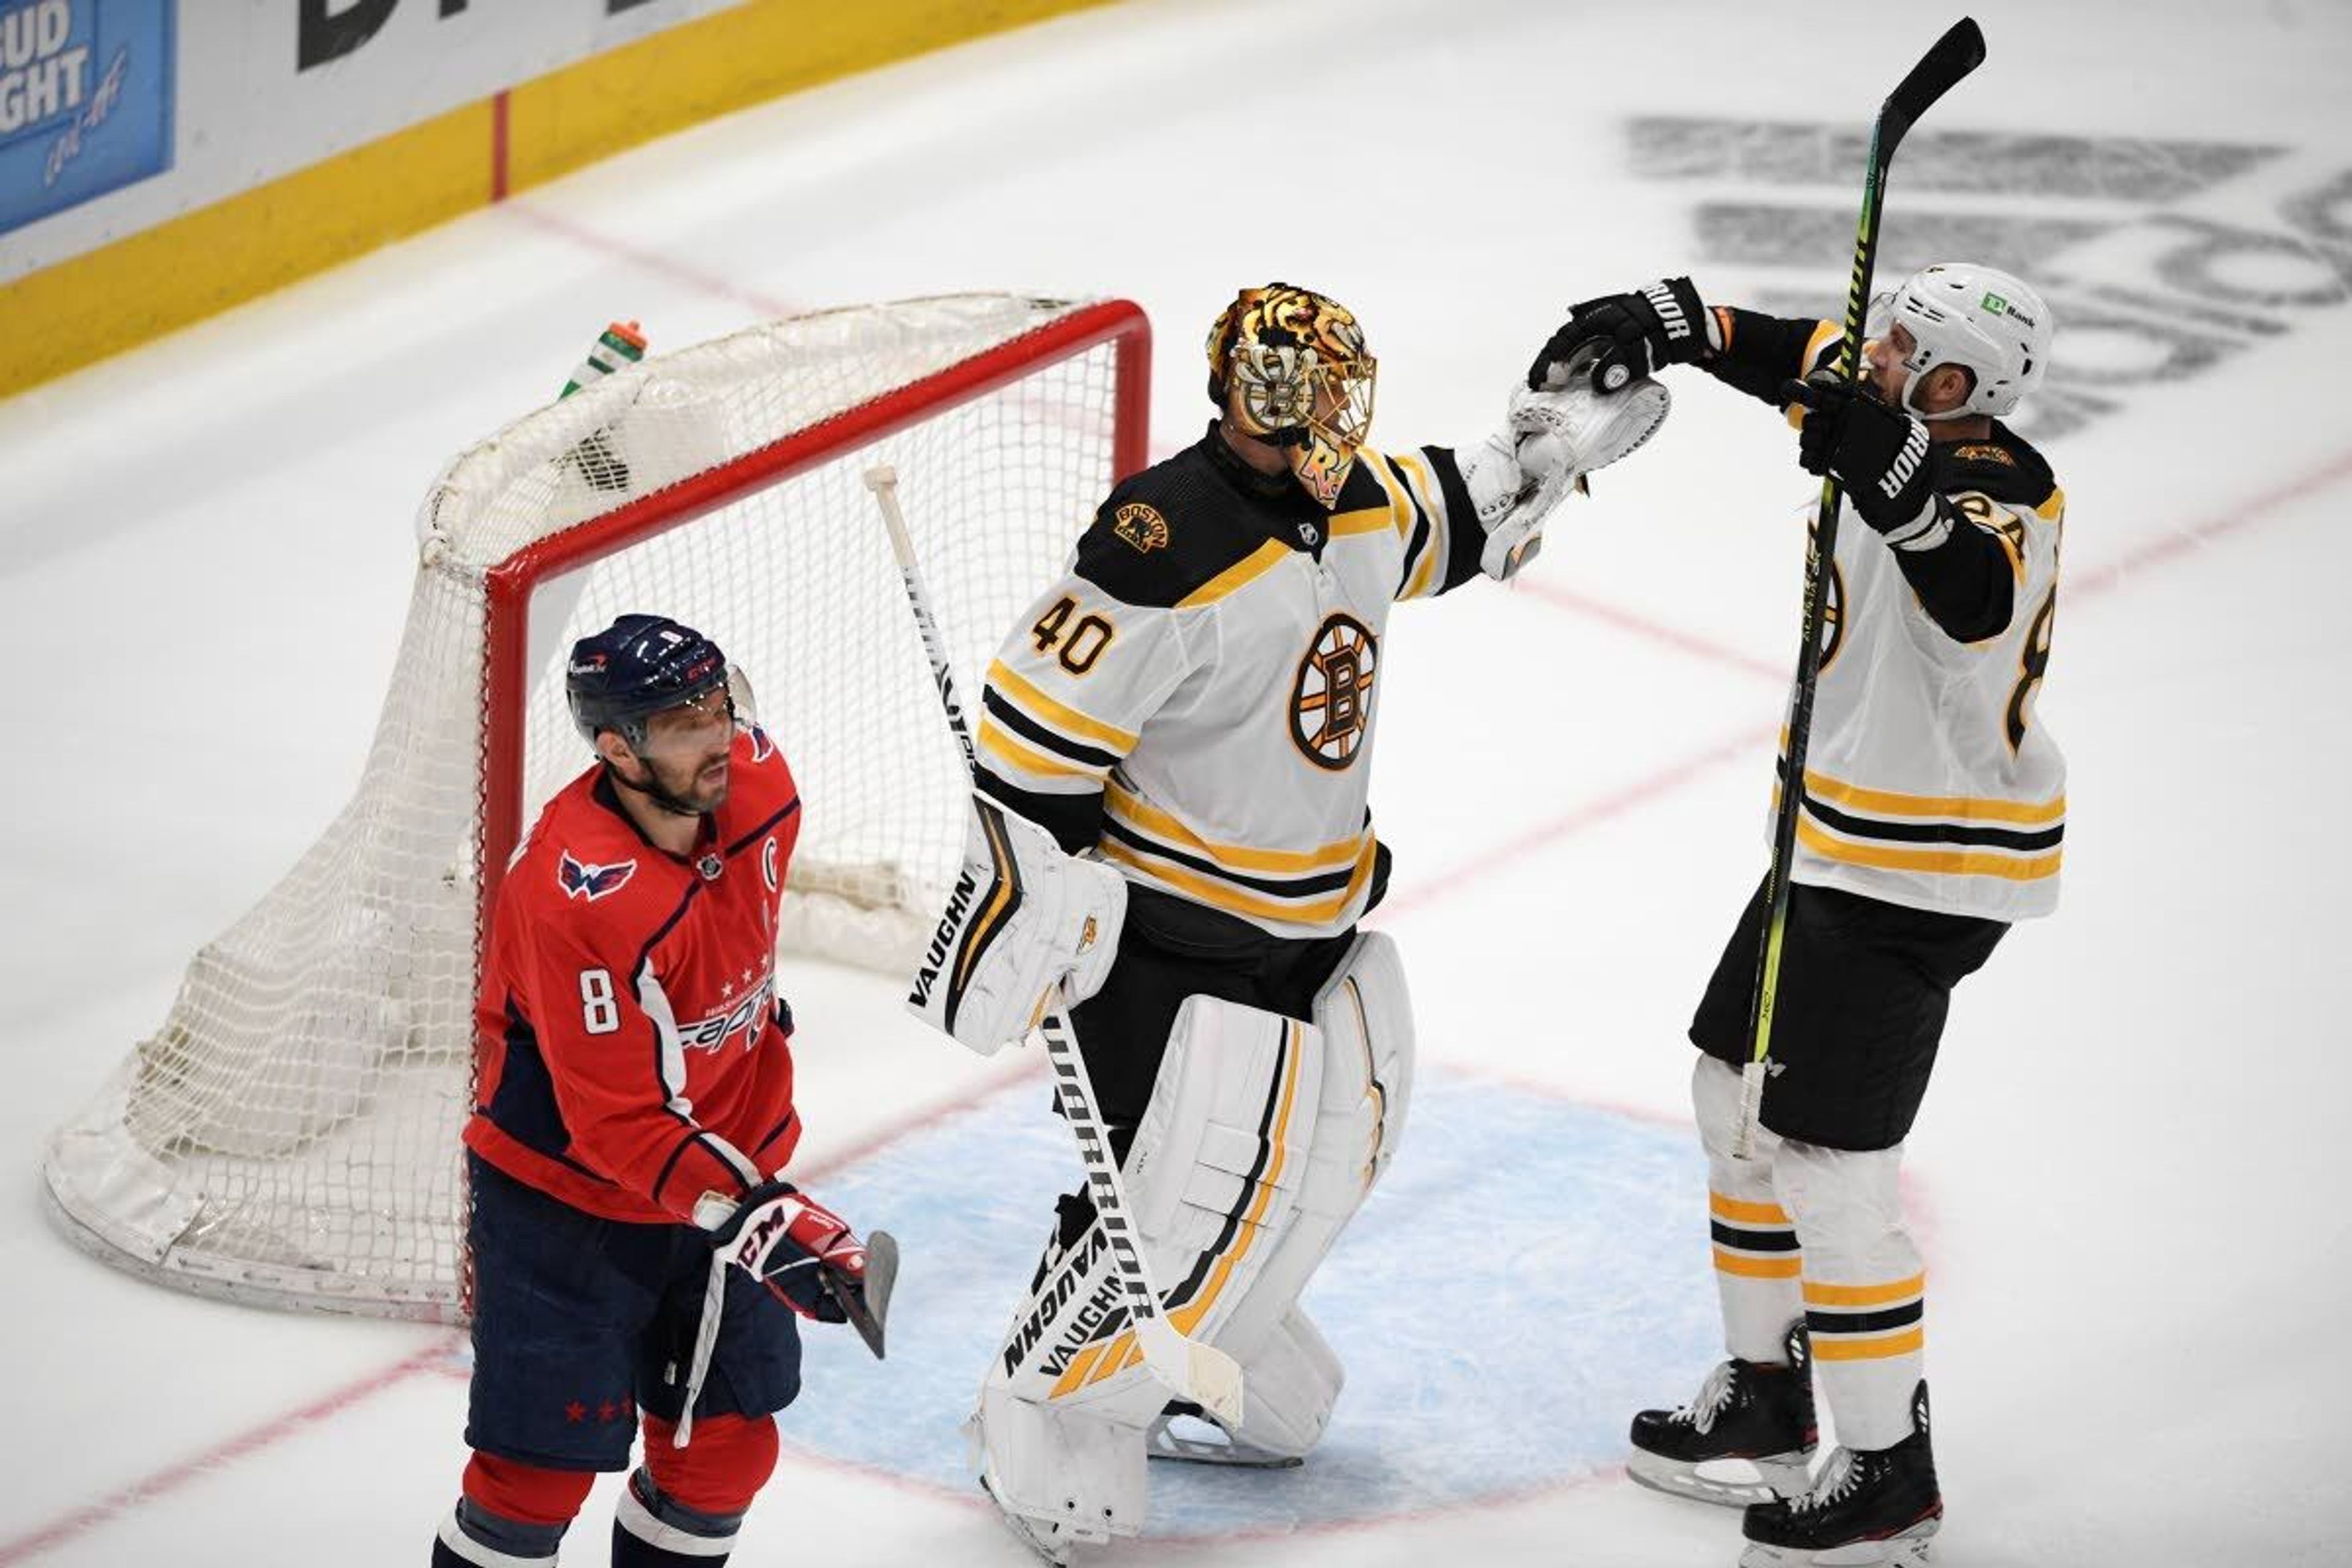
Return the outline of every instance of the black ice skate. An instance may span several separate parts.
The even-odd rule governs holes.
[[[1671,1412],[1647,1409],[1634,1417],[1631,1436],[1633,1450],[1627,1468],[1633,1479],[1654,1489],[1733,1508],[1760,1503],[1803,1492],[1818,1436],[1810,1378],[1809,1342],[1801,1321],[1787,1334],[1787,1365],[1769,1367],[1734,1358],[1713,1370],[1690,1405]]]
[[[1889,1448],[1860,1451],[1836,1448],[1813,1489],[1798,1498],[1749,1507],[1743,1524],[1749,1545],[1739,1559],[1741,1568],[1798,1568],[1798,1564],[1841,1568],[1916,1567],[1925,1563],[1943,1510],[1929,1441],[1927,1384],[1922,1381],[1913,1395],[1913,1434]]]

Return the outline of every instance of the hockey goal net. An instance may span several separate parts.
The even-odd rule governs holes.
[[[173,1286],[257,1303],[450,1321],[461,1313],[463,1198],[458,1134],[471,1100],[478,939],[499,879],[539,807],[590,761],[565,709],[562,670],[570,642],[627,611],[666,613],[708,632],[746,672],[807,801],[781,946],[901,973],[960,857],[966,788],[863,470],[889,462],[966,690],[1019,612],[1057,573],[1097,500],[1144,460],[1150,330],[1137,307],[987,295],[923,300],[793,318],[642,363],[527,416],[455,458],[429,489],[418,517],[420,560],[397,664],[357,795],[276,888],[191,961],[170,1014],[47,1150],[46,1188],[68,1234],[103,1259]]]

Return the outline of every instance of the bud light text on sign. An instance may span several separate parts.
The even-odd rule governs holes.
[[[169,0],[0,0],[0,234],[168,170],[173,154],[174,10]]]

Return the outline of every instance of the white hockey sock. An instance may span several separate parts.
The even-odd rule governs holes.
[[[1803,1251],[1802,1295],[1821,1392],[1828,1404],[1840,1444],[1856,1449],[1884,1449],[1910,1436],[1912,1392],[1923,1375],[1924,1266],[1901,1215],[1899,1191],[1901,1148],[1854,1152],[1784,1141],[1775,1162],[1775,1181],[1782,1204],[1793,1217]]]
[[[1799,1288],[1802,1260],[1796,1229],[1773,1184],[1774,1158],[1781,1141],[1759,1127],[1754,1159],[1740,1162],[1730,1153],[1739,1117],[1740,1074],[1724,1063],[1702,1053],[1693,1075],[1693,1101],[1708,1163],[1710,1230],[1727,1354],[1754,1363],[1777,1363],[1786,1360],[1784,1336],[1803,1311]]]

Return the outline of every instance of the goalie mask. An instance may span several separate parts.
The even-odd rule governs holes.
[[[1214,321],[1206,344],[1211,396],[1242,433],[1283,447],[1291,470],[1308,493],[1327,510],[1334,506],[1368,432],[1373,411],[1376,363],[1354,314],[1328,297],[1282,282],[1243,290]]]

